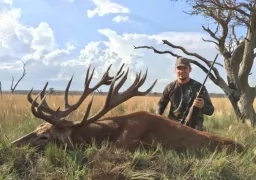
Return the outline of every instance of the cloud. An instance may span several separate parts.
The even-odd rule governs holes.
[[[175,58],[167,54],[157,54],[148,49],[134,49],[134,46],[146,45],[155,47],[160,50],[169,50],[179,54],[184,55],[181,51],[173,49],[167,46],[162,44],[162,39],[166,39],[177,45],[183,46],[189,51],[197,53],[209,59],[213,59],[216,54],[215,47],[210,43],[203,42],[201,38],[210,39],[207,35],[197,32],[161,32],[152,34],[140,33],[119,33],[111,28],[100,29],[97,31],[102,38],[84,44],[80,50],[72,41],[61,44],[59,44],[55,36],[55,32],[47,22],[40,22],[31,27],[21,23],[20,19],[22,15],[21,9],[12,7],[0,11],[1,15],[0,24],[0,80],[5,90],[9,89],[11,82],[11,78],[13,75],[16,81],[22,73],[22,61],[28,62],[26,68],[28,73],[18,86],[18,89],[29,89],[33,87],[40,90],[48,80],[49,86],[58,89],[64,89],[70,77],[74,74],[74,79],[70,89],[81,90],[84,88],[83,83],[87,68],[91,65],[91,70],[95,68],[94,78],[91,82],[92,86],[98,82],[111,63],[110,75],[114,75],[124,62],[125,64],[124,70],[129,68],[130,73],[124,87],[125,88],[132,83],[135,78],[136,73],[142,70],[142,74],[148,69],[147,79],[140,90],[145,90],[155,79],[159,79],[153,91],[161,92],[167,83],[175,79],[174,66]],[[206,76],[199,68],[193,66],[191,77],[202,82]],[[208,81],[206,82],[210,92],[222,92],[218,87]],[[218,66],[221,76],[225,77],[224,69]],[[98,9],[94,15],[100,15],[100,10]],[[107,86],[103,86],[101,90],[107,90]],[[102,2],[112,3],[106,0]],[[109,14],[104,11],[104,15]],[[253,73],[251,78],[255,78]]]
[[[112,0],[92,0],[96,8],[92,9],[93,10],[88,10],[87,13],[88,17],[91,18],[97,15],[100,16],[104,16],[110,14],[122,14],[129,13],[129,9],[128,8],[113,2],[110,1]]]
[[[27,74],[24,79],[24,85],[22,81],[20,86],[18,88],[24,89],[29,89],[34,82],[44,82],[59,72],[59,66],[58,64],[62,61],[66,61],[71,52],[76,48],[74,44],[70,42],[67,42],[65,47],[61,48],[57,42],[55,37],[54,32],[47,22],[41,22],[36,26],[27,26],[21,23],[20,20],[22,13],[21,9],[12,6],[10,7],[5,7],[4,9],[0,9],[0,68],[0,80],[5,90],[9,88],[11,83],[11,78],[13,75],[16,81],[21,75],[23,71],[22,66],[22,61],[28,62],[26,66]]]
[[[2,19],[0,19],[0,32],[1,36],[0,43],[1,53],[6,55],[6,54],[19,56],[23,56],[34,53],[38,53],[42,55],[46,52],[49,52],[56,48],[55,39],[54,35],[52,30],[46,22],[42,22],[36,27],[28,27],[23,25],[19,22],[21,15],[21,10],[17,8],[13,8],[5,11],[1,11]]]
[[[116,16],[111,20],[117,23],[124,22],[128,21],[129,19],[129,17],[127,16],[123,16],[120,15]]]
[[[163,32],[155,34],[147,34],[127,33],[119,34],[113,30],[109,29],[99,29],[98,32],[108,40],[103,41],[93,41],[89,43],[82,49],[76,57],[70,57],[69,51],[75,47],[67,43],[65,48],[61,50],[57,49],[45,54],[40,58],[35,55],[37,54],[32,54],[26,59],[34,59],[28,66],[27,75],[18,88],[25,89],[32,86],[39,89],[42,88],[46,80],[50,83],[49,87],[53,87],[56,89],[64,89],[70,77],[74,74],[74,79],[70,89],[83,90],[83,84],[86,73],[86,69],[91,65],[91,71],[95,67],[94,79],[91,83],[92,86],[97,83],[110,64],[112,64],[109,74],[114,75],[124,62],[125,64],[124,70],[125,69],[129,68],[130,73],[123,89],[127,88],[135,78],[136,73],[142,70],[144,74],[148,68],[147,80],[140,90],[145,90],[156,78],[158,81],[153,91],[161,92],[167,84],[175,79],[174,66],[175,58],[169,55],[162,54],[164,55],[157,54],[147,49],[134,49],[134,46],[145,45],[151,45],[160,50],[172,50],[170,47],[162,44],[162,39],[166,39],[177,45],[185,46],[188,51],[198,53],[207,58],[212,59],[215,55],[216,52],[214,46],[208,43],[203,42],[201,38],[208,38],[205,34],[193,32]],[[6,84],[10,83],[10,78],[13,73],[16,77],[21,74],[21,70],[18,70],[19,65],[14,63],[12,64],[6,63],[1,65],[1,67],[5,67],[2,72],[8,75],[4,80]],[[206,75],[199,68],[192,66],[193,70],[191,76],[202,83]],[[212,83],[207,83],[207,87],[211,88],[210,92],[223,92]],[[173,50],[173,52],[183,55],[179,50]],[[103,85],[102,90],[107,90],[107,87]]]
[[[0,4],[1,3],[9,5],[12,5],[13,3],[13,1],[11,0],[0,0]]]
[[[207,58],[212,59],[215,55],[216,51],[213,45],[203,42],[202,38],[208,39],[205,34],[194,32],[162,32],[154,34],[125,33],[119,34],[111,29],[99,29],[98,33],[104,37],[105,41],[92,41],[85,45],[76,56],[70,54],[77,47],[72,43],[66,43],[65,47],[59,48],[53,31],[47,22],[40,22],[37,27],[28,27],[20,23],[21,11],[18,9],[12,9],[4,14],[9,19],[4,27],[0,31],[9,34],[8,38],[1,40],[0,66],[1,68],[0,77],[6,76],[1,79],[4,89],[8,88],[11,82],[12,75],[17,79],[22,73],[22,67],[21,60],[30,62],[27,65],[27,74],[17,89],[29,89],[33,87],[40,90],[46,82],[49,81],[49,87],[53,87],[56,89],[64,89],[69,78],[74,74],[74,79],[70,89],[82,90],[86,70],[90,65],[95,68],[94,79],[91,85],[95,84],[111,64],[110,74],[114,75],[124,62],[126,70],[129,67],[130,72],[127,81],[124,86],[125,89],[131,84],[135,77],[136,73],[142,70],[143,74],[148,68],[148,73],[147,80],[140,90],[145,90],[155,79],[159,80],[153,91],[161,92],[167,83],[175,79],[174,68],[174,64],[175,58],[169,55],[162,55],[156,54],[147,49],[134,49],[134,46],[146,45],[153,46],[161,50],[172,50],[170,47],[162,44],[162,39],[166,39],[177,45],[185,46],[188,51],[199,53]],[[206,75],[199,69],[193,66],[192,77],[202,82]],[[209,87],[216,89],[214,91],[222,92],[213,85],[209,83]],[[177,50],[173,50],[174,53],[184,54]],[[104,91],[108,87],[102,87]]]
[[[207,58],[211,59],[217,54],[214,46],[208,43],[203,42],[201,38],[209,38],[205,34],[193,32],[163,32],[155,34],[147,34],[127,33],[119,34],[115,31],[110,29],[99,29],[98,32],[108,39],[105,41],[94,41],[87,44],[80,52],[78,58],[66,61],[60,64],[63,67],[70,67],[69,75],[71,76],[74,71],[76,74],[81,75],[77,80],[80,78],[80,81],[83,82],[83,78],[81,74],[85,75],[84,69],[90,65],[95,68],[94,83],[96,83],[111,63],[112,67],[110,71],[113,75],[117,71],[122,64],[125,63],[125,68],[129,68],[130,72],[127,82],[124,86],[126,89],[130,83],[131,84],[135,77],[136,73],[140,71],[145,72],[148,68],[148,73],[147,80],[140,90],[145,90],[157,78],[158,82],[153,91],[161,92],[166,85],[175,79],[174,66],[175,58],[169,55],[162,54],[164,55],[157,54],[147,49],[134,49],[134,46],[145,45],[153,46],[160,50],[171,50],[176,53],[186,56],[178,50],[173,50],[169,47],[162,44],[162,39],[166,39],[177,45],[185,46],[188,51],[198,53]],[[193,68],[191,76],[202,83],[206,75],[202,70],[195,66],[192,66]],[[210,88],[210,92],[223,92],[212,83],[207,83],[206,86]],[[223,70],[220,69],[220,73],[224,78]],[[67,75],[67,71],[66,74],[58,77],[61,79]]]

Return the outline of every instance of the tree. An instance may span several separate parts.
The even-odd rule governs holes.
[[[13,93],[20,82],[24,77],[26,75],[26,71],[25,67],[27,63],[24,63],[22,60],[23,66],[23,73],[19,79],[16,83],[17,84],[13,85],[14,83],[14,78],[12,75],[12,79],[11,88],[10,86],[11,93]]]
[[[98,94],[100,95],[104,95],[104,94],[101,89],[97,89]]]
[[[215,44],[217,49],[223,57],[224,61],[224,67],[226,72],[227,82],[220,76],[217,68],[213,66],[213,72],[209,76],[213,83],[221,88],[227,96],[232,105],[237,118],[244,122],[246,118],[249,118],[254,127],[256,123],[256,116],[253,104],[256,93],[256,88],[249,86],[248,79],[256,54],[254,50],[256,47],[256,4],[255,0],[246,0],[242,2],[234,0],[187,0],[186,2],[190,4],[193,9],[189,12],[185,12],[191,15],[201,15],[209,19],[215,23],[216,29],[208,27],[202,26],[203,30],[209,34],[213,38],[208,40],[204,39],[202,40],[204,41]],[[209,69],[202,64],[197,60],[203,61],[210,68],[211,61],[195,53],[189,52],[183,47],[177,46],[166,40],[162,40],[163,43],[173,48],[181,50],[185,54],[191,57],[191,63],[195,64],[205,72]],[[170,51],[160,51],[151,46],[138,46],[134,49],[145,48],[151,49],[156,53],[163,54],[168,53],[175,57],[181,56]],[[243,27],[246,31],[243,37],[238,38],[235,29]]]
[[[55,93],[55,89],[53,88],[49,88],[49,94],[51,95]]]

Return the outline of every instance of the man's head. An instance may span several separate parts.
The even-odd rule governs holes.
[[[189,75],[191,71],[191,69],[190,60],[186,58],[182,57],[178,57],[180,58],[177,58],[175,65],[175,70],[177,78],[179,83],[185,83],[189,81]]]

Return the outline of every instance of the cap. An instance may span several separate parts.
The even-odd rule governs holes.
[[[175,65],[175,67],[180,66],[190,67],[190,60],[189,59],[182,57],[178,57],[180,58],[177,58]]]

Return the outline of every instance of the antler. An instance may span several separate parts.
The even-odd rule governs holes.
[[[121,93],[117,92],[123,85],[127,79],[128,71],[129,73],[129,68],[124,76],[114,88],[114,86],[117,79],[118,78],[114,78],[110,86],[109,91],[107,95],[106,101],[104,105],[101,110],[100,110],[92,117],[88,119],[88,117],[93,100],[93,95],[91,100],[88,105],[87,110],[82,121],[78,124],[81,125],[87,125],[96,121],[103,116],[110,110],[134,96],[143,96],[149,93],[155,85],[157,81],[156,79],[153,83],[146,91],[142,92],[138,91],[138,90],[144,83],[146,79],[147,75],[147,70],[143,77],[140,80],[141,74],[141,70],[139,74],[136,74],[136,77],[132,85],[125,91]]]
[[[59,120],[64,117],[65,117],[78,108],[82,103],[88,95],[97,89],[102,85],[110,85],[114,78],[116,80],[120,78],[124,73],[124,70],[121,74],[121,72],[123,68],[124,64],[123,64],[117,73],[115,77],[110,77],[109,75],[109,71],[112,65],[109,66],[107,70],[104,74],[102,78],[94,87],[90,88],[89,86],[94,73],[95,67],[93,70],[90,76],[89,75],[90,65],[88,69],[85,80],[85,84],[83,93],[79,99],[76,104],[70,105],[68,102],[68,94],[71,83],[73,79],[73,75],[71,78],[66,88],[64,98],[65,105],[65,109],[61,112],[60,107],[55,111],[49,107],[45,99],[47,94],[45,93],[46,87],[47,89],[48,81],[45,85],[42,91],[36,96],[34,100],[33,100],[31,96],[33,89],[33,87],[30,91],[27,96],[28,101],[32,104],[31,109],[33,115],[46,121],[54,125],[59,126],[65,126],[67,125],[63,122]],[[41,100],[40,105],[36,102],[39,96],[40,96]],[[47,113],[52,115],[47,115],[42,112]],[[67,124],[70,125],[70,123]]]

